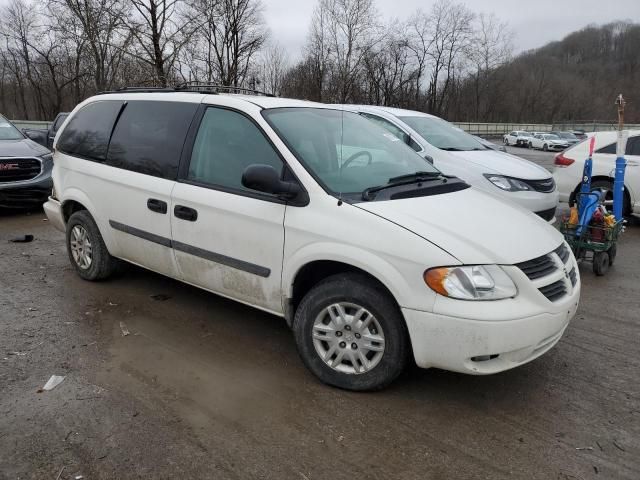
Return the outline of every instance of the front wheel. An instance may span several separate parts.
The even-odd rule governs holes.
[[[508,138],[505,137],[503,140],[503,142],[505,146],[509,146],[509,142]]]
[[[548,150],[548,146],[549,145],[545,144],[543,146],[543,151],[547,152]]]
[[[366,276],[358,274],[339,274],[330,277],[316,285],[302,300],[295,314],[293,329],[299,353],[307,368],[325,383],[344,389],[357,391],[381,389],[393,381],[404,370],[409,354],[409,339],[401,313],[394,301],[384,289]]]

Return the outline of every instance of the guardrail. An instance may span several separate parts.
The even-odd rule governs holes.
[[[617,122],[560,122],[552,124],[518,123],[486,123],[464,122],[453,122],[453,124],[471,134],[483,136],[500,136],[515,130],[544,132],[555,131],[562,131],[583,130],[588,132],[617,130]],[[633,130],[640,130],[640,124],[627,124],[624,129]]]
[[[18,129],[28,128],[29,129],[48,129],[52,122],[44,121],[39,121],[17,120],[10,120]]]

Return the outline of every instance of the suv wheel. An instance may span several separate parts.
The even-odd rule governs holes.
[[[299,353],[306,366],[324,383],[350,390],[373,390],[383,388],[394,380],[405,368],[409,351],[409,340],[401,313],[392,298],[374,282],[360,274],[339,274],[328,278],[318,284],[304,297],[295,314],[293,329]]]
[[[503,140],[503,143],[507,146],[509,146],[509,142],[508,138],[505,137]]]
[[[84,210],[73,213],[67,222],[66,231],[67,249],[71,263],[77,272],[83,279],[92,281],[104,279],[111,275],[119,265],[119,261],[110,255],[105,245],[96,223],[88,211]]]

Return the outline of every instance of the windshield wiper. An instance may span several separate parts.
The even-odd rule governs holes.
[[[438,171],[419,171],[413,173],[390,178],[387,184],[383,185],[366,188],[362,193],[362,199],[367,201],[372,199],[372,194],[385,189],[408,184],[417,183],[430,179],[435,179],[441,177],[442,173]]]
[[[445,151],[450,151],[455,152],[466,151],[464,150],[459,148],[453,147],[441,147],[438,149]]]

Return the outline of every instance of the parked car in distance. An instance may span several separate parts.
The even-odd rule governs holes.
[[[492,142],[491,141],[475,135],[472,136],[484,146],[492,150],[495,150],[506,153],[507,151],[506,147],[503,145],[496,144]]]
[[[435,367],[473,374],[489,374],[516,367],[541,356],[558,342],[579,305],[580,277],[575,259],[558,230],[520,208],[478,190],[459,179],[447,177],[393,135],[360,115],[320,104],[290,99],[242,95],[209,94],[186,88],[121,91],[90,98],[75,108],[55,140],[54,192],[44,207],[51,224],[65,232],[70,262],[80,277],[90,281],[108,277],[122,259],[285,318],[291,327],[303,363],[322,381],[345,389],[362,390],[382,388],[398,376],[412,355],[419,367]]]
[[[550,133],[556,135],[563,140],[567,142],[569,146],[572,146],[578,143],[582,140],[576,136],[573,132],[567,131],[551,131]]]
[[[568,142],[562,139],[558,136],[554,134],[547,133],[545,134],[539,134],[532,137],[529,141],[529,148],[538,149],[545,151],[554,150],[563,150],[569,147]]]
[[[592,134],[595,138],[595,148],[593,156],[591,188],[605,190],[605,203],[611,211],[613,196],[613,184],[615,172],[617,137],[617,131],[605,131]],[[575,200],[575,195],[580,189],[585,160],[587,159],[589,150],[589,142],[581,142],[561,153],[556,156],[555,161],[554,177],[558,186],[561,201],[573,204]],[[623,211],[624,215],[640,214],[640,130],[629,131],[625,154],[627,164],[625,175],[624,206]]]
[[[527,147],[530,139],[531,139],[531,133],[524,131],[513,131],[503,136],[503,141],[504,145],[508,146],[512,145],[522,147]]]
[[[583,140],[588,138],[588,134],[584,131],[586,130],[573,130],[573,132],[572,132],[579,140]]]
[[[558,202],[558,196],[552,176],[547,170],[531,162],[518,157],[487,148],[472,136],[450,123],[438,117],[420,112],[388,107],[357,105],[339,105],[338,108],[343,108],[360,114],[381,126],[397,138],[434,163],[443,173],[461,178],[474,187],[508,201],[513,202],[551,222],[555,221],[555,213]]]
[[[32,208],[42,205],[51,192],[52,184],[51,176],[52,162],[52,156],[49,150],[29,139],[4,116],[0,115],[0,208]]]
[[[28,129],[26,128],[22,130],[25,135],[32,140],[41,145],[44,146],[50,150],[53,148],[53,142],[57,132],[69,114],[69,112],[63,112],[58,114],[48,129]]]

